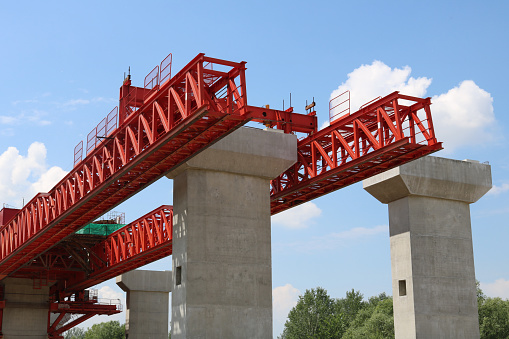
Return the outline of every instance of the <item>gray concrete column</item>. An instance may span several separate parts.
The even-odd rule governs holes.
[[[163,339],[168,339],[169,297],[169,293],[172,289],[172,271],[167,271],[134,270],[116,277],[116,283],[126,294],[126,338]]]
[[[34,289],[34,282],[32,279],[12,278],[6,278],[1,282],[4,286],[5,308],[3,312],[2,331],[4,339],[24,338],[45,339],[47,338],[49,307],[49,287],[45,285]]]
[[[490,166],[473,161],[460,161],[428,156],[364,180],[364,189],[380,201],[389,205],[389,219],[394,305],[394,317],[396,338],[479,338],[478,314],[469,204],[477,201],[492,187]]]
[[[168,176],[174,179],[174,220],[172,264],[174,277],[174,285],[172,295],[172,339],[187,338],[272,338],[272,302],[270,200],[269,181],[297,161],[296,136],[270,131],[248,128],[241,128],[193,158]]]

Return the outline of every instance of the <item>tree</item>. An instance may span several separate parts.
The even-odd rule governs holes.
[[[81,328],[77,327],[75,327],[65,332],[65,334],[64,339],[85,339],[85,330]]]
[[[479,318],[480,336],[482,339],[486,339],[509,338],[509,301],[498,298],[485,298],[478,307],[479,309]]]
[[[394,328],[393,303],[392,297],[383,293],[364,302],[363,295],[358,291],[352,290],[346,293],[346,297],[341,299],[332,299],[323,288],[307,290],[304,295],[299,297],[298,303],[289,313],[281,339],[303,339],[310,338],[314,339],[329,338],[353,339],[358,338],[376,339],[395,338]],[[487,297],[480,288],[480,284],[477,281],[477,297],[479,316],[480,339],[488,339],[509,338],[509,300]]]
[[[297,305],[290,311],[281,339],[308,338],[318,339],[325,338],[394,338],[392,299],[383,293],[378,296],[370,298],[367,302],[363,300],[363,295],[358,291],[352,290],[346,293],[346,297],[341,299],[332,299],[323,288],[318,287],[317,289],[306,290],[305,294],[299,297]]]
[[[359,312],[368,305],[363,301],[363,296],[360,292],[353,289],[346,293],[346,297],[342,299],[338,299],[336,302],[337,312],[343,314],[344,318],[347,323],[348,327],[356,317]]]
[[[291,339],[310,338],[319,339],[340,338],[345,329],[345,322],[342,315],[336,313],[338,309],[334,301],[323,288],[317,287],[316,289],[306,290],[303,296],[299,296],[297,304],[289,313],[281,339]]]
[[[93,325],[85,334],[85,339],[125,339],[125,326],[117,321],[108,321],[110,322],[105,322],[98,324]]]
[[[383,293],[377,297],[370,298],[370,299],[366,307],[359,311],[354,321],[350,325],[348,329],[342,338],[347,339],[364,338],[373,339],[395,338],[393,311],[393,299],[387,296]]]

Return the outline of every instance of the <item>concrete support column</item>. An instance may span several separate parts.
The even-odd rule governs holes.
[[[158,271],[134,270],[121,275],[116,278],[117,285],[126,293],[126,338],[163,339],[168,339],[169,296],[172,289],[172,271]]]
[[[174,275],[174,285],[172,295],[172,339],[189,338],[272,338],[272,300],[270,202],[269,181],[295,163],[297,139],[294,135],[248,128],[241,128],[193,158],[168,175],[174,182],[174,220],[172,264]]]
[[[34,288],[34,283],[32,279],[12,278],[6,278],[1,282],[4,286],[4,295],[6,303],[3,313],[2,329],[3,339],[27,338],[42,339],[47,339],[47,332],[49,308],[49,286],[43,286]]]
[[[477,201],[492,187],[490,166],[473,161],[460,161],[428,156],[380,174],[364,181],[364,189],[381,202],[389,205],[389,217],[394,306],[394,317],[396,338],[479,338],[478,315],[469,204]]]

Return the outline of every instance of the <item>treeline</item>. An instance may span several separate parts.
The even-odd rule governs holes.
[[[75,327],[65,332],[64,338],[67,339],[125,339],[125,328],[124,324],[120,324],[119,321],[111,321],[93,325],[88,331],[78,327]]]
[[[388,296],[384,293],[366,300],[360,292],[354,290],[347,292],[345,298],[331,298],[325,289],[319,287],[307,291],[299,299],[296,306],[290,311],[282,333],[279,339],[304,339],[308,338],[319,339],[354,339],[358,338],[375,339],[394,338],[394,326],[392,297]],[[509,338],[509,300],[503,300],[499,298],[488,298],[477,285],[480,335],[481,339],[492,339]],[[94,325],[87,330],[79,328],[73,328],[65,333],[65,339],[125,339],[125,327],[116,320]]]
[[[394,325],[392,297],[388,296],[384,293],[370,298],[366,301],[360,292],[353,290],[346,293],[346,298],[332,299],[323,288],[318,287],[307,291],[299,299],[296,306],[290,311],[282,334],[277,339],[303,339],[307,338],[320,339],[347,339],[362,338],[371,339],[394,338]],[[477,283],[477,299],[478,303],[480,335],[481,339],[492,339],[509,338],[509,300],[486,297]]]

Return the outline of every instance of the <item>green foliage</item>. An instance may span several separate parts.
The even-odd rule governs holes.
[[[387,297],[383,294],[384,298],[370,299],[368,306],[361,310],[359,312],[342,338],[346,339],[365,338],[371,339],[394,338],[395,336],[394,332],[393,303],[392,298]]]
[[[65,334],[64,339],[85,339],[85,330],[81,328],[77,327],[75,327],[65,332]]]
[[[358,291],[352,290],[346,293],[345,298],[337,299],[332,299],[324,288],[319,287],[306,291],[303,296],[299,296],[298,304],[290,311],[282,334],[278,339],[329,339],[333,338],[352,339],[360,338],[373,339],[379,339],[394,338],[393,299],[384,293],[372,297],[367,301],[363,301],[363,295]],[[479,315],[480,339],[488,339],[509,338],[509,300],[503,300],[499,298],[490,298],[485,295],[477,282],[477,296]],[[65,333],[65,339],[125,339],[125,327],[116,320],[94,325],[87,332],[80,328],[73,328]]]
[[[509,338],[509,301],[498,298],[486,298],[478,305],[479,311],[479,317],[480,337],[483,339],[488,339]]]
[[[125,339],[125,326],[117,321],[108,321],[110,322],[105,322],[98,324],[93,325],[85,334],[84,339]]]
[[[299,297],[297,305],[290,311],[281,339],[301,339],[310,338],[314,339],[329,338],[394,338],[394,333],[392,299],[383,293],[366,301],[363,300],[363,295],[358,291],[352,290],[347,292],[345,298],[337,299],[332,299],[322,287],[315,289],[307,290],[304,295]]]
[[[290,312],[282,335],[280,338],[284,339],[305,338],[323,339],[336,338],[340,337],[344,330],[344,322],[343,315],[337,313],[338,309],[334,301],[323,288],[317,287],[316,289],[306,290],[303,296],[299,296],[299,300],[296,306]]]

